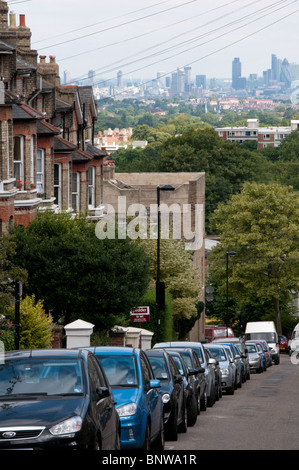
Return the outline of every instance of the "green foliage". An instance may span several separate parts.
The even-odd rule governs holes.
[[[165,342],[174,340],[176,337],[174,330],[173,318],[172,314],[173,310],[173,301],[172,297],[170,293],[166,291],[165,294],[165,309],[160,312],[160,341]],[[150,322],[142,324],[142,327],[150,331],[154,332],[152,340],[152,344],[155,344],[157,341],[157,322],[156,299],[156,293],[155,289],[149,289],[142,300],[142,305],[149,306],[150,308]]]
[[[124,315],[128,316],[131,308],[139,304],[139,300],[147,290],[149,262],[142,248],[130,240],[109,239],[99,240],[95,234],[95,225],[86,221],[83,217],[73,218],[67,213],[53,215],[50,211],[37,216],[28,228],[20,227],[14,227],[12,231],[16,244],[16,258],[22,267],[26,268],[28,272],[28,284],[25,291],[29,295],[35,295],[38,300],[43,300],[46,311],[52,313],[55,322],[62,318],[65,324],[79,318],[95,324],[95,331],[107,330],[116,323],[119,316]]]
[[[52,332],[52,320],[45,313],[43,306],[43,302],[40,300],[35,303],[35,296],[27,296],[20,301],[20,320],[21,324],[20,339],[20,349],[51,348]]]
[[[299,292],[299,195],[292,188],[275,184],[268,185],[252,183],[246,183],[241,193],[233,196],[228,204],[220,204],[215,213],[212,221],[216,231],[221,235],[221,243],[212,252],[210,269],[215,282],[219,284],[219,290],[223,296],[225,292],[226,266],[226,252],[233,250],[238,254],[230,259],[229,286],[231,296],[241,304],[247,304],[249,299],[258,299],[260,305],[272,304],[272,313],[275,313],[278,331],[281,327],[279,303],[282,299],[290,301],[292,291]]]

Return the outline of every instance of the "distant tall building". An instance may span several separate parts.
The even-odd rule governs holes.
[[[239,89],[239,80],[241,77],[241,63],[239,58],[234,58],[233,62],[232,63],[232,88],[235,89]]]
[[[195,79],[195,83],[197,87],[201,88],[206,89],[207,87],[206,75],[196,75]]]
[[[158,85],[163,88],[166,86],[166,76],[165,78],[166,72],[162,71],[158,71],[160,72],[157,72],[157,77]]]
[[[282,62],[280,59],[279,60],[275,54],[272,54],[271,59],[271,76],[272,80],[279,81],[280,81],[281,66]]]
[[[93,86],[95,82],[95,72],[94,70],[90,70],[88,73],[88,81],[90,86]]]
[[[246,78],[241,77],[241,63],[239,58],[234,58],[234,60],[232,63],[232,88],[236,90],[238,90],[246,88]]]
[[[117,86],[119,87],[123,87],[123,73],[120,69],[120,71],[118,71],[117,76]]]
[[[191,88],[191,68],[190,66],[186,66],[185,68],[184,66],[184,91],[189,92]]]
[[[183,69],[178,68],[176,73],[172,73],[171,82],[171,90],[170,90],[172,95],[181,95],[184,93],[185,87],[185,73]]]
[[[63,81],[64,85],[70,84],[71,80],[70,72],[67,70],[65,70],[64,73],[63,77]]]

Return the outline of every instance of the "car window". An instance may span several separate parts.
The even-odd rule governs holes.
[[[181,358],[178,356],[172,356],[173,361],[175,362],[178,368],[179,372],[181,375],[185,375],[185,373],[182,362]]]
[[[143,354],[140,354],[141,371],[142,371],[143,382],[145,390],[148,389],[150,381],[150,380],[154,378],[154,377],[148,362],[146,358]]]
[[[173,376],[178,375],[180,375],[180,372],[176,364],[171,356],[169,358],[169,364],[171,372]]]
[[[80,394],[84,393],[84,383],[82,369],[82,362],[80,359],[58,358],[48,358],[25,358],[13,360],[7,360],[4,364],[0,365],[0,396],[8,396],[28,394],[29,395],[53,395]]]
[[[111,387],[115,387],[119,388],[124,387],[138,387],[138,377],[137,373],[136,360],[133,355],[113,355],[107,356],[103,355],[97,355],[96,357],[100,363],[105,373]]]
[[[192,351],[195,365],[196,368],[200,368],[201,366],[200,362],[198,358],[197,354]]]
[[[252,344],[248,344],[247,346],[246,344],[246,347],[249,353],[253,353],[258,351],[257,350],[256,345]]]
[[[192,360],[188,352],[183,351],[179,353],[183,356],[183,357],[186,363],[189,368],[193,368]]]
[[[213,348],[209,348],[209,352],[210,350],[212,354],[215,359],[220,362],[223,362],[227,360],[226,356],[225,351],[223,348],[215,347],[211,347]]]
[[[167,366],[164,357],[154,356],[149,356],[148,359],[150,363],[154,373],[155,378],[161,380],[169,380],[170,378],[167,368]]]

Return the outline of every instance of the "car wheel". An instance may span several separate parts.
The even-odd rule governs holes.
[[[161,420],[161,425],[159,434],[154,443],[152,447],[154,451],[163,451],[165,446],[165,441],[164,426],[164,422],[162,418]]]
[[[187,432],[188,422],[187,407],[185,402],[184,407],[183,416],[183,420],[179,426],[178,431],[181,433],[185,433]]]
[[[206,411],[207,409],[207,396],[206,391],[205,391],[201,400],[201,411]]]
[[[172,420],[167,424],[169,424],[168,429],[166,436],[166,440],[175,441],[177,441],[178,437],[178,433],[177,416],[177,407],[175,407],[172,414]]]
[[[148,421],[147,423],[145,433],[144,441],[143,446],[143,450],[150,450],[151,446],[151,439],[150,426]]]
[[[235,391],[235,388],[232,384],[232,386],[227,388],[226,390],[228,395],[234,395]]]
[[[197,402],[195,396],[193,395],[191,399],[188,400],[187,411],[187,416],[188,426],[194,426],[195,422],[196,424],[197,416]]]

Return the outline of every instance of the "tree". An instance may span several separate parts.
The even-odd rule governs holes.
[[[27,296],[20,301],[20,319],[21,323],[20,340],[20,345],[21,349],[51,348],[52,332],[52,320],[45,313],[43,306],[43,302],[40,300],[35,303],[35,295],[31,296]]]
[[[107,330],[117,322],[119,324],[121,315],[128,316],[131,308],[137,305],[147,289],[149,279],[148,275],[149,261],[144,252],[143,248],[130,240],[109,239],[99,240],[95,234],[95,224],[86,221],[83,217],[73,218],[66,213],[53,215],[49,212],[39,214],[27,228],[17,226],[12,229],[16,245],[16,254],[14,261],[28,270],[28,284],[25,288],[25,293],[29,295],[35,295],[37,300],[43,300],[46,312],[51,312],[55,322],[63,317],[65,323],[80,318],[95,324],[95,331]]]
[[[212,222],[215,229],[221,236],[221,244],[212,250],[210,270],[216,281],[221,284],[220,291],[225,293],[226,265],[226,253],[233,250],[237,253],[230,262],[231,267],[228,280],[230,296],[245,305],[251,299],[259,300],[260,305],[272,304],[272,310],[274,314],[279,335],[281,332],[280,302],[282,299],[290,301],[292,297],[292,292],[299,292],[299,194],[290,187],[273,184],[246,183],[241,193],[233,196],[227,204],[220,204],[214,214]]]
[[[160,281],[165,283],[166,290],[172,295],[173,301],[173,311],[174,327],[177,332],[184,327],[181,325],[186,321],[192,326],[192,319],[198,318],[198,314],[197,305],[199,300],[200,284],[199,274],[192,263],[192,254],[185,250],[183,242],[170,239],[162,239],[160,251]],[[157,255],[156,240],[151,239],[149,240],[140,240],[139,243],[143,245],[151,260],[150,271],[150,279],[151,277],[150,287],[154,290],[157,273]]]

